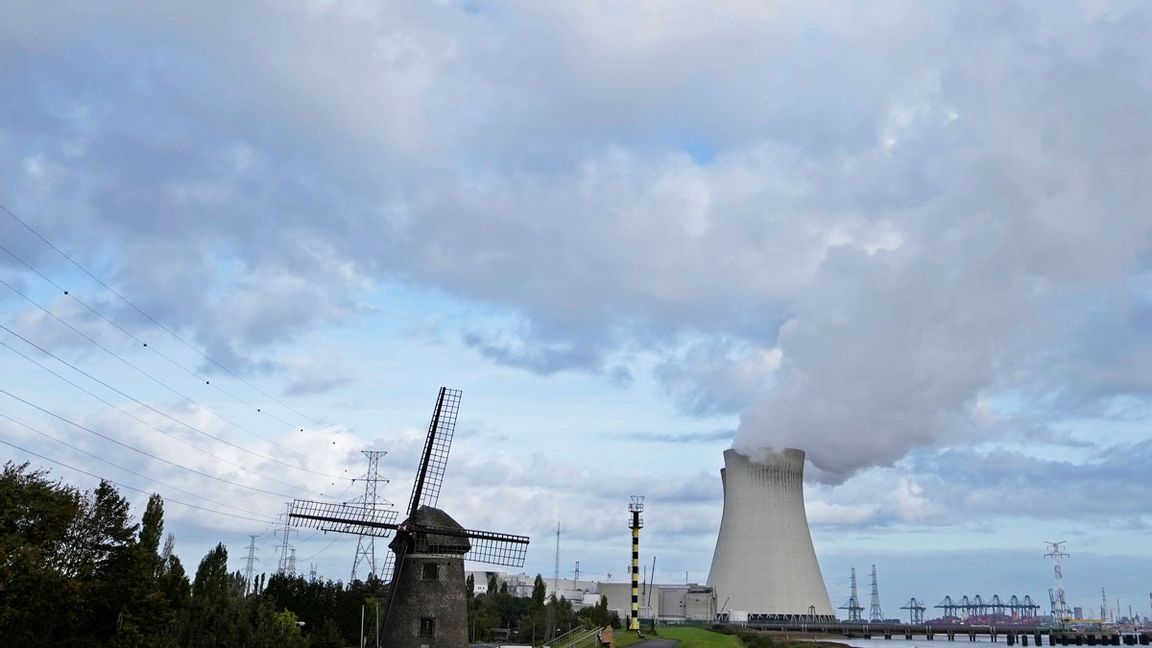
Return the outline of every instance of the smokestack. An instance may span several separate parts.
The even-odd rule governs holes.
[[[793,449],[768,453],[762,461],[754,461],[732,449],[724,451],[725,467],[721,472],[724,494],[723,515],[708,581],[717,593],[718,600],[728,600],[727,608],[771,619],[820,618],[835,619],[812,543],[803,500],[804,451]]]

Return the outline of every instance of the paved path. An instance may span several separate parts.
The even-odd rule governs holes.
[[[653,638],[632,644],[630,648],[675,648],[679,642],[678,640],[658,638]]]

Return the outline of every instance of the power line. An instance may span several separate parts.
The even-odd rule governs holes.
[[[198,381],[209,385],[226,396],[247,406],[256,411],[286,426],[303,429],[269,412],[264,412],[263,409],[199,375],[199,374],[157,349],[155,345],[150,345],[138,336],[107,317],[102,313],[82,299],[76,296],[74,292],[65,288],[3,245],[0,245],[0,249],[46,282],[50,284],[63,294],[81,305],[97,317],[161,358],[170,364],[180,369]],[[301,453],[281,446],[274,441],[244,428],[255,436],[302,458],[307,458]]]
[[[161,481],[150,476],[112,462],[96,454],[65,441],[27,424],[0,411],[0,417],[39,435],[56,442],[75,451],[85,454],[113,467],[142,478],[164,487],[202,500],[217,506],[230,509],[253,516],[258,516],[258,513],[213,500],[200,494]]]
[[[299,486],[276,478],[258,473],[240,464],[218,456],[211,452],[156,426],[149,422],[95,394],[2,341],[0,345],[55,376],[65,382],[143,425],[216,460],[269,480],[291,488],[298,488]],[[196,431],[199,430],[167,415],[144,403],[91,376],[67,362],[50,353],[45,351],[49,355],[57,360],[138,404],[177,423]],[[217,438],[204,432],[200,432],[212,438]],[[0,329],[10,330],[0,324]]]
[[[188,348],[228,374],[285,408],[315,425],[321,425],[318,421],[302,413],[251,383],[220,362],[209,356],[187,341],[118,292],[54,244],[34,228],[15,214],[1,202],[0,209],[56,252],[70,263],[126,304]]]
[[[1,329],[23,341],[30,346],[66,365],[105,387],[137,403],[155,413],[193,431],[253,456],[295,469],[333,479],[344,479],[346,478],[317,471],[301,466],[297,466],[243,447],[193,426],[147,404],[68,362],[1,323]],[[42,310],[120,361],[187,401],[197,405],[221,419],[243,429],[243,427],[218,414],[202,403],[183,394],[116,354],[27,297],[1,278],[0,282],[21,296],[35,304]]]
[[[151,496],[150,492],[105,478],[101,476],[37,453],[4,440],[0,438],[0,443],[41,459],[52,463],[109,483],[121,488]],[[214,514],[251,521],[266,523],[268,520],[234,514],[208,508],[169,498],[165,498],[165,502],[169,502]]]
[[[63,422],[112,442],[125,448],[159,461],[200,475],[218,481],[240,488],[285,498],[289,498],[293,496],[252,486],[248,486],[235,482],[168,460],[136,447],[113,438],[84,426],[58,414],[0,388],[0,393],[27,405]]]
[[[326,545],[318,551],[310,556],[303,559],[306,562],[311,560],[321,555],[327,551],[334,544],[340,540],[344,539],[346,538],[336,537]]]

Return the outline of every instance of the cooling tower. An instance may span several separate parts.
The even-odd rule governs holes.
[[[816,618],[835,619],[811,540],[803,499],[803,475],[805,452],[795,449],[769,454],[763,462],[753,462],[746,456],[730,448],[724,452],[725,466],[721,471],[724,494],[723,515],[708,580],[725,610],[747,612],[750,620],[798,620]]]

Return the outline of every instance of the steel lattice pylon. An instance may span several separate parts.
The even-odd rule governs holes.
[[[883,621],[883,614],[881,608],[878,590],[876,567],[873,563],[871,573],[871,594],[870,621],[877,622]]]
[[[363,504],[363,512],[367,519],[376,519],[381,508],[381,503],[386,504],[390,509],[391,503],[379,497],[378,488],[381,482],[387,484],[388,480],[381,477],[379,473],[379,460],[388,452],[376,450],[366,450],[361,452],[368,458],[368,470],[362,478],[365,484],[365,491],[363,496],[348,504]],[[362,564],[367,563],[369,576],[380,577],[380,573],[377,569],[375,550],[376,533],[370,533],[365,529],[359,530],[357,546],[349,582],[357,581],[357,574]],[[395,518],[394,511],[391,517]]]
[[[1071,613],[1066,601],[1062,574],[1061,559],[1070,556],[1062,550],[1067,541],[1045,541],[1050,550],[1044,555],[1054,560],[1054,574],[1055,588],[1050,594],[1051,613],[1057,623],[1063,626],[1066,619],[1070,619]]]
[[[861,621],[861,613],[864,608],[860,605],[859,601],[855,568],[851,568],[850,587],[850,597],[847,603],[838,609],[848,610],[848,621]]]

